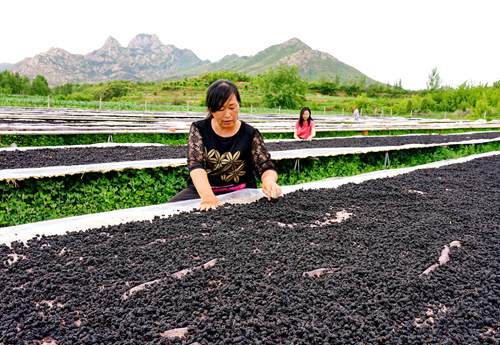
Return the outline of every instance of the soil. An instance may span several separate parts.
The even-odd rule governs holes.
[[[126,147],[120,146],[105,148],[57,148],[22,151],[18,150],[10,151],[0,151],[0,169],[14,169],[69,165],[78,165],[113,162],[178,158],[183,158],[187,156],[187,146],[164,146]],[[269,151],[280,151],[296,149],[338,147],[364,147],[398,145],[421,143],[426,144],[452,142],[479,139],[491,139],[500,137],[500,132],[489,132],[458,135],[416,135],[410,136],[376,137],[316,140],[309,142],[298,141],[280,142],[272,142],[265,144]]]
[[[332,190],[300,191],[288,195],[273,203],[263,200],[247,205],[224,206],[214,211],[185,213],[165,219],[124,224],[60,236],[40,237],[25,245],[0,246],[0,344],[377,344],[499,344],[500,296],[500,157],[496,156],[435,169],[422,170],[392,178],[372,180],[358,185],[351,184]],[[423,272],[435,264],[433,271]],[[446,250],[447,260],[441,258]]]

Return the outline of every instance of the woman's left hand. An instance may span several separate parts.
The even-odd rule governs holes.
[[[279,197],[283,194],[282,193],[281,189],[277,183],[273,181],[263,181],[262,186],[262,190],[263,192],[269,200],[272,198],[274,199]]]

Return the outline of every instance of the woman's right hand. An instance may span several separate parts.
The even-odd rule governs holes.
[[[214,209],[219,206],[223,204],[216,196],[214,196],[212,197],[206,198],[202,198],[201,201],[199,208],[200,211],[207,211],[211,209]]]

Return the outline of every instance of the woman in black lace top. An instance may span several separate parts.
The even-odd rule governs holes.
[[[237,87],[231,82],[226,80],[219,80],[210,85],[207,92],[206,102],[209,114],[205,119],[192,123],[190,130],[188,148],[188,167],[190,171],[190,180],[187,188],[176,195],[170,202],[201,198],[200,210],[206,210],[217,207],[222,202],[216,197],[218,195],[246,188],[256,188],[256,182],[255,171],[261,176],[263,193],[269,198],[278,198],[281,194],[281,190],[277,183],[277,175],[275,167],[265,146],[260,132],[248,124],[238,119],[241,100]]]

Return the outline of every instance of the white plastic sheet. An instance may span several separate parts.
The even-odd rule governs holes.
[[[314,141],[331,140],[342,140],[356,138],[370,139],[390,137],[394,137],[401,138],[399,137],[428,136],[433,136],[437,137],[450,136],[469,135],[474,134],[497,133],[500,138],[500,131],[491,131],[483,130],[481,131],[464,132],[454,133],[450,133],[442,134],[437,132],[433,133],[412,133],[408,134],[388,135],[369,135],[371,136],[363,135],[342,136],[334,137],[317,137],[313,139]],[[278,142],[296,142],[298,139],[265,139],[265,143]]]
[[[116,134],[139,133],[143,134],[150,133],[188,133],[190,123],[179,126],[167,126],[163,125],[136,127],[138,126],[124,127],[120,126],[114,127],[105,126],[97,127],[73,126],[22,125],[10,125],[0,124],[0,135],[50,135],[73,134]],[[348,124],[317,124],[316,132],[339,131],[372,131],[395,130],[427,130],[450,129],[485,128],[496,128],[500,127],[500,121],[496,122],[480,123],[439,123],[393,124],[389,123],[385,124],[370,124],[366,123]],[[250,124],[264,133],[289,133],[294,131],[293,123],[285,125],[279,124],[252,123]]]
[[[121,171],[127,169],[141,169],[165,167],[173,167],[187,165],[185,158],[175,158],[173,159],[150,160],[130,161],[120,162],[102,163],[82,165],[60,166],[35,168],[9,169],[0,170],[0,180],[6,180],[10,181],[17,180],[21,180],[31,178],[39,178],[81,174],[95,172],[105,173],[111,171]]]
[[[119,171],[127,169],[142,169],[162,167],[173,167],[182,166],[187,164],[187,158],[176,158],[174,159],[150,160],[118,162],[65,166],[61,166],[34,168],[10,169],[0,170],[0,181],[5,180],[11,181],[32,178],[40,178],[51,177],[98,172]],[[424,144],[415,144],[388,146],[362,147],[322,148],[316,148],[282,151],[270,151],[272,160],[293,159],[300,159],[312,157],[321,157],[351,154],[360,154],[374,152],[387,152],[419,148],[426,148],[444,146],[487,143],[488,142],[500,141],[500,136],[492,139],[480,139],[446,143]]]
[[[151,220],[155,217],[164,217],[196,209],[200,203],[199,199],[189,200],[150,206],[126,209],[87,215],[77,216],[58,219],[9,227],[0,228],[0,244],[10,245],[13,241],[21,241],[25,243],[30,239],[40,235],[59,235],[76,231],[83,231],[89,229],[135,221],[144,221]],[[235,192],[226,194],[219,197],[224,203],[229,203],[233,204],[254,202],[264,196],[262,191],[258,189],[245,189]]]
[[[165,217],[194,209],[199,205],[200,199],[144,207],[134,208],[114,211],[46,221],[9,227],[0,228],[0,244],[10,245],[13,241],[20,241],[25,242],[39,235],[58,235],[76,231],[84,231],[89,229],[120,224],[135,221],[151,220],[155,217]],[[421,169],[436,168],[452,164],[463,163],[474,159],[499,155],[500,151],[496,151],[450,160],[440,161],[408,168],[382,170],[348,177],[334,178],[291,186],[283,186],[282,190],[284,194],[290,193],[300,189],[306,190],[311,189],[336,188],[342,185],[350,183],[359,183],[374,179],[391,177]],[[221,196],[221,201],[229,203],[246,203],[255,201],[265,196],[260,189],[246,189]]]
[[[499,137],[491,139],[483,139],[469,140],[454,142],[443,143],[423,144],[411,144],[387,146],[361,147],[352,147],[330,148],[318,148],[304,149],[280,151],[272,151],[271,156],[273,160],[292,159],[297,159],[313,157],[320,157],[353,154],[360,154],[374,152],[387,152],[420,148],[426,148],[444,146],[477,144],[500,141],[500,133]]]
[[[67,149],[78,148],[96,148],[119,147],[139,147],[156,146],[154,147],[161,146],[167,146],[167,145],[156,143],[121,143],[105,142],[107,143],[102,143],[79,145],[72,145],[50,146],[43,146],[21,147],[6,147],[0,148],[0,153],[4,151],[25,151],[45,149],[64,149],[69,148]]]
[[[205,113],[169,112],[138,112],[96,111],[73,109],[36,109],[0,108],[0,135],[5,134],[78,134],[101,133],[106,134],[129,133],[187,133],[192,122],[204,118]],[[316,131],[342,131],[428,129],[467,128],[500,128],[500,121],[459,121],[443,119],[428,119],[392,117],[364,117],[359,121],[354,121],[352,116],[328,115],[315,114]],[[241,118],[263,132],[292,132],[298,114],[241,114]]]

